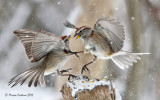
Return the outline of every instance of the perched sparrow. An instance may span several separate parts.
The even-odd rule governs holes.
[[[21,29],[19,30],[15,30],[14,33],[17,36],[24,46],[28,59],[33,63],[33,62],[37,62],[39,61],[40,63],[32,68],[14,77],[10,80],[9,85],[13,84],[12,87],[16,86],[19,82],[22,85],[27,79],[31,79],[30,80],[28,84],[28,87],[30,87],[34,81],[34,86],[36,87],[38,83],[39,80],[42,87],[43,85],[43,88],[46,84],[45,83],[44,77],[45,75],[54,74],[58,74],[57,71],[59,71],[66,61],[67,61],[71,54],[76,54],[76,52],[71,52],[69,46],[69,42],[70,36],[65,36],[59,37],[54,34],[47,32],[43,30],[40,30],[37,32],[31,30],[25,29]],[[60,72],[65,72],[69,70],[64,70]]]
[[[76,31],[74,37],[80,38],[83,42],[85,47],[84,53],[88,53],[89,52],[94,55],[94,57],[93,61],[92,61],[87,64],[83,66],[81,73],[87,69],[89,72],[89,70],[86,66],[94,62],[97,58],[100,59],[112,59],[112,60],[116,65],[122,69],[127,68],[130,66],[133,66],[133,62],[137,62],[137,59],[140,59],[139,55],[148,54],[150,53],[131,53],[120,50],[122,49],[125,38],[125,36],[124,27],[118,22],[113,21],[115,20],[104,18],[100,18],[96,23],[94,26],[94,28],[89,28],[91,27],[85,26],[79,27],[79,28],[67,21],[63,24],[67,27],[76,29]]]

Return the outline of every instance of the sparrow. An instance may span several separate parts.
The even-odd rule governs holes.
[[[59,37],[52,33],[44,31],[45,30],[34,31],[27,29],[22,29],[18,30],[15,30],[14,33],[16,35],[23,45],[25,49],[26,54],[31,63],[38,62],[39,62],[39,64],[28,70],[14,77],[10,80],[9,85],[13,84],[12,87],[16,86],[19,82],[21,86],[28,78],[29,80],[28,87],[30,87],[33,82],[35,87],[36,87],[39,81],[41,86],[43,87],[46,86],[44,78],[45,75],[53,74],[55,75],[59,75],[63,73],[63,72],[67,72],[72,69],[59,71],[63,66],[68,59],[69,59],[70,55],[74,54],[77,55],[77,52],[71,52],[69,46],[69,39],[72,37],[68,36],[65,36]]]
[[[124,51],[122,49],[125,38],[124,26],[122,26],[118,21],[117,23],[114,19],[110,19],[103,17],[102,17],[98,19],[94,26],[94,28],[88,27],[90,26],[85,26],[77,27],[69,22],[69,21],[64,22],[64,24],[66,27],[76,29],[74,37],[79,38],[81,39],[83,43],[85,48],[84,53],[90,53],[94,55],[93,61],[90,62],[84,65],[81,72],[82,73],[87,70],[90,72],[86,65],[88,65],[96,61],[96,59],[111,59],[119,68],[124,69],[130,67],[128,66],[133,66],[133,62],[137,62],[137,59],[140,59],[139,55],[147,54],[151,54],[149,53],[132,53]]]

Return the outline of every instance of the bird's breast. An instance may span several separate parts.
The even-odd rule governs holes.
[[[85,49],[89,51],[91,51],[89,52],[97,56],[97,58],[102,59],[109,59],[111,57],[112,53],[112,52],[107,42],[104,38],[98,37],[92,37],[94,38],[90,38],[86,43],[85,41]]]
[[[59,69],[65,64],[69,57],[70,56],[63,53],[64,52],[56,51],[58,52],[53,52],[48,55],[48,59],[45,61],[47,62],[46,65],[46,69],[45,73],[49,74],[55,72],[57,72],[57,69]]]

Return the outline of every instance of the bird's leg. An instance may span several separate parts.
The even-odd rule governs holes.
[[[73,79],[77,77],[77,76],[70,74],[63,74],[64,72],[68,72],[73,69],[71,68],[68,69],[59,71],[57,68],[57,75],[60,76],[69,76],[68,79],[69,82],[71,78]]]
[[[79,76],[72,75],[74,74],[61,74],[61,76],[68,76],[68,80],[69,82],[71,78],[74,79],[78,77]]]
[[[57,74],[59,76],[60,76],[65,72],[71,72],[69,71],[73,69],[72,68],[68,68],[70,69],[67,69],[59,71],[59,69],[57,69]],[[56,73],[52,73],[55,74],[56,74]]]
[[[60,74],[63,74],[65,72],[71,72],[69,71],[73,69],[71,68],[63,70],[62,71],[61,69]]]
[[[70,55],[74,54],[78,57],[80,57],[76,54],[80,53],[84,53],[84,51],[74,52],[73,52],[69,50],[68,52],[72,54]]]
[[[97,58],[98,57],[94,55],[93,61],[90,62],[86,64],[82,67],[81,73],[82,75],[84,70],[85,72],[87,70],[90,74],[90,70],[86,67],[89,65],[95,62]]]
[[[74,79],[78,77],[72,74],[70,74],[68,78],[69,82],[71,78]]]

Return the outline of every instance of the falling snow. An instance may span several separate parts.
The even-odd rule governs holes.
[[[61,1],[60,1],[56,3],[58,4],[56,5],[61,5]]]
[[[113,8],[117,11],[119,8]]]
[[[135,17],[131,17],[131,20],[135,20]]]

